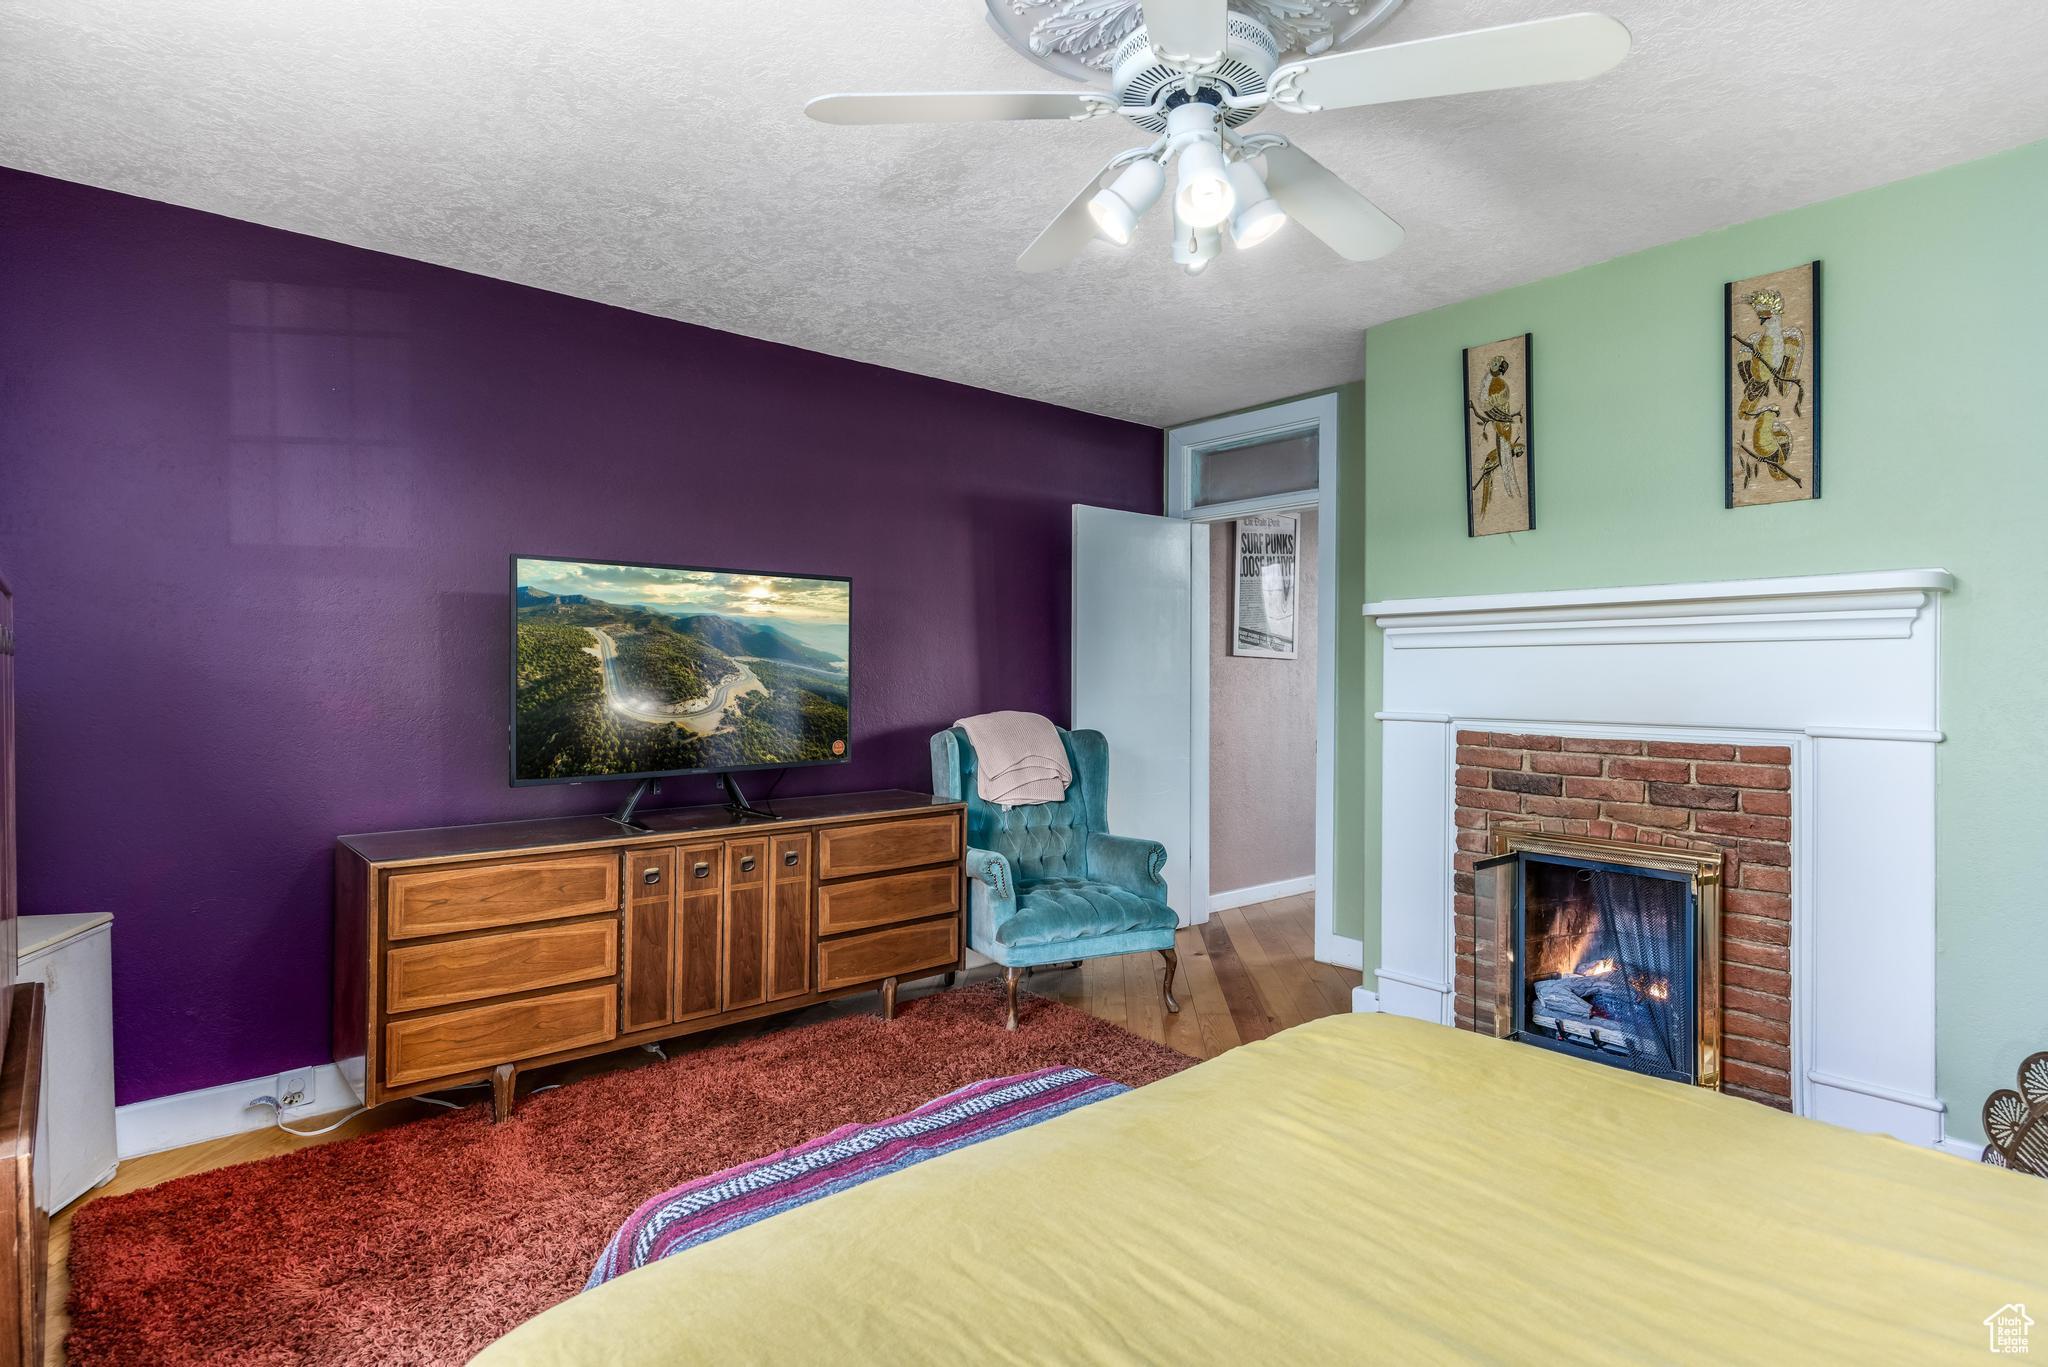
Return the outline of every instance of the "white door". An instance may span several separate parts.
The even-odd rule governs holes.
[[[1107,809],[1111,832],[1158,841],[1166,848],[1168,900],[1184,925],[1205,919],[1207,891],[1191,877],[1194,828],[1193,720],[1197,696],[1192,661],[1197,574],[1206,597],[1207,562],[1195,553],[1208,529],[1186,520],[1076,505],[1073,510],[1072,727],[1100,730],[1108,740],[1110,778]]]

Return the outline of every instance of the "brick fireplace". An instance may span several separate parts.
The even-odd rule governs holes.
[[[1476,974],[1475,886],[1499,906],[1497,864],[1472,872],[1497,841],[1605,842],[1614,859],[1555,860],[1540,886],[1534,857],[1520,861],[1512,978],[1513,1048],[1563,1046],[1599,1063],[1706,1085],[1823,1120],[1933,1145],[1943,1136],[1935,1051],[1936,878],[1935,787],[1940,731],[1939,612],[1953,577],[1930,569],[1397,600],[1365,605],[1382,634],[1371,754],[1380,771],[1377,967],[1359,1006],[1469,1027],[1503,1015],[1496,973],[1488,1010]],[[1691,960],[1694,980],[1716,971],[1725,986],[1694,996],[1694,1067],[1678,1034],[1680,939],[1687,957],[1718,946],[1718,963]],[[1690,907],[1673,908],[1670,886],[1613,881],[1632,864],[1698,871]],[[1722,915],[1711,939],[1697,910],[1710,872]],[[1590,924],[1621,952],[1582,948],[1577,935]],[[1723,1027],[1722,1058],[1709,1053],[1711,1027]]]
[[[1719,1015],[1721,1090],[1790,1109],[1791,756],[1789,747],[1709,744],[1463,730],[1456,732],[1454,878],[1456,1019],[1461,1028],[1495,1032],[1489,985],[1498,969],[1489,955],[1494,928],[1475,925],[1474,863],[1500,850],[1506,833],[1527,830],[1721,856],[1719,936],[1720,1001],[1702,1004]]]

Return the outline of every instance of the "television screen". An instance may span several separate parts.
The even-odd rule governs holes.
[[[517,557],[512,562],[513,639],[512,781],[517,784],[730,771],[844,761],[850,748],[850,580],[694,568]]]

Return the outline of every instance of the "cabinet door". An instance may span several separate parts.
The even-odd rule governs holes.
[[[721,1009],[721,973],[724,869],[722,847],[716,843],[682,847],[676,851],[676,941],[674,951],[673,1019],[680,1022],[715,1013]]]
[[[774,837],[772,842],[767,991],[770,1000],[801,995],[810,989],[812,960],[812,929],[811,836],[804,833]]]
[[[623,934],[623,971],[621,993],[621,1030],[627,1033],[669,1023],[675,1018],[676,979],[673,969],[676,937],[675,879],[676,851],[672,849],[627,850],[625,870],[627,897]]]
[[[757,1005],[767,1000],[769,841],[760,838],[727,841],[725,848],[726,900],[724,974],[724,1009],[729,1011]]]

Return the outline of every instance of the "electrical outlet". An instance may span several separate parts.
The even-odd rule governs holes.
[[[277,1093],[280,1114],[287,1114],[310,1107],[314,1100],[311,1068],[291,1070],[277,1077]]]

